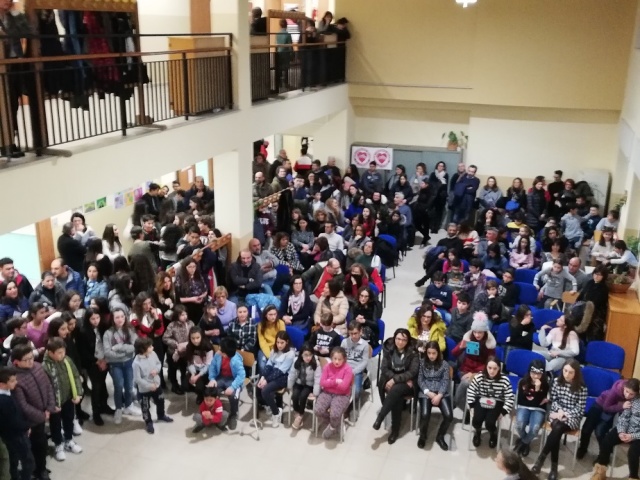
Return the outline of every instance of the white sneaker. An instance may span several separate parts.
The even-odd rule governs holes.
[[[123,413],[122,409],[116,409],[114,415],[114,422],[117,426],[118,425],[122,423],[122,417]]]
[[[137,416],[141,416],[142,413],[140,409],[135,406],[135,405],[132,404],[124,408],[123,413],[124,415]]]
[[[280,426],[282,414],[283,412],[282,408],[279,408],[279,410],[278,414],[272,415],[271,419],[272,425],[273,428],[277,428]]]
[[[64,451],[64,444],[60,444],[55,446],[55,459],[60,462],[65,461],[66,459],[66,455]]]
[[[72,440],[68,441],[64,444],[64,450],[71,452],[75,454],[79,454],[82,453],[83,449],[77,444]]]
[[[73,424],[73,435],[76,436],[80,436],[83,432],[83,430],[80,424],[79,423],[78,419],[74,419]]]

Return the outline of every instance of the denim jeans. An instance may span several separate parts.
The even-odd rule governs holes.
[[[362,390],[363,380],[363,374],[362,372],[354,375],[355,396],[355,398],[357,398]]]
[[[266,366],[268,359],[261,350],[258,351],[257,360],[257,367],[258,373],[262,372]]]
[[[545,412],[538,410],[532,410],[520,407],[516,413],[516,430],[522,442],[528,445],[535,439],[542,424],[545,418]],[[528,424],[528,432],[525,430]]]
[[[116,409],[123,409],[123,393],[124,395],[124,407],[128,407],[132,404],[133,372],[132,365],[133,359],[123,362],[118,362],[109,364],[109,369],[113,380],[114,388],[114,401]]]

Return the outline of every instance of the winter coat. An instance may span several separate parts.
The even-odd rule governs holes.
[[[49,291],[45,295],[45,290],[42,284],[37,285],[36,287],[29,297],[29,303],[32,304],[38,302],[45,303],[51,306],[55,309],[59,307],[65,295],[65,290],[61,284],[57,282],[54,283],[54,288]]]
[[[55,413],[56,407],[56,401],[52,384],[42,365],[38,363],[34,363],[31,369],[16,368],[18,382],[15,389],[12,393],[31,427],[43,424],[46,420],[44,412]]]
[[[328,297],[328,305],[324,296],[320,298],[316,307],[314,315],[314,323],[319,326],[322,315],[330,312],[333,316],[333,325],[340,334],[344,336],[346,335],[346,318],[349,308],[348,300],[341,290],[336,297]]]
[[[467,349],[462,347],[460,342],[452,351],[452,355],[456,357],[460,356],[463,353],[465,353],[464,358],[460,367],[459,371],[464,374],[469,373],[478,373],[484,370],[488,357],[495,354],[496,341],[491,332],[486,332],[486,335],[480,343],[480,350],[478,355],[471,355],[465,351]],[[472,341],[472,331],[470,330],[462,337],[466,342]]]
[[[438,343],[441,352],[446,351],[446,343],[445,338],[447,326],[440,318],[437,314],[433,313],[432,322],[429,331],[429,341],[434,341]],[[407,327],[413,339],[419,339],[420,333],[418,326],[418,320],[414,314],[409,319]]]
[[[403,368],[394,370],[392,359],[393,354],[396,349],[393,336],[384,341],[383,355],[380,372],[379,384],[384,384],[391,379],[396,383],[406,383],[410,380],[416,381],[418,374],[420,361],[419,356],[415,348],[415,340],[410,339],[405,349],[402,359]]]

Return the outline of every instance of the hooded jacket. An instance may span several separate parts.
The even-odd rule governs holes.
[[[231,295],[235,294],[243,297],[250,293],[258,293],[261,288],[263,280],[262,272],[260,266],[253,256],[250,266],[243,266],[239,257],[229,268],[228,277],[228,284]]]
[[[151,392],[155,390],[153,387],[159,388],[161,383],[162,366],[156,353],[152,351],[148,356],[137,354],[132,364],[133,370],[133,375],[134,383],[141,394]],[[157,373],[152,376],[152,372]]]
[[[52,384],[42,366],[38,363],[34,363],[31,369],[16,368],[18,382],[15,389],[12,393],[31,427],[42,424],[46,421],[45,412],[55,413],[56,406],[56,402]]]
[[[60,305],[65,295],[65,290],[61,284],[55,281],[53,289],[46,289],[40,282],[29,296],[29,303],[32,304],[38,302],[53,306],[56,310]]]
[[[456,357],[460,356],[463,352],[465,355],[462,364],[459,369],[460,372],[465,373],[478,373],[483,371],[487,361],[488,357],[495,354],[496,340],[490,331],[486,331],[486,336],[480,343],[480,351],[478,355],[470,355],[469,353],[465,353],[465,349],[461,347],[461,342],[452,350],[452,355]],[[463,340],[467,342],[472,341],[472,331],[470,330],[463,335]]]

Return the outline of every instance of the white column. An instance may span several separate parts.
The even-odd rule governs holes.
[[[214,169],[216,205],[215,220],[216,226],[224,233],[231,233],[233,240],[232,249],[234,257],[241,248],[245,248],[253,235],[253,221],[254,217],[252,199],[252,146],[249,142],[246,146],[235,151],[215,156],[214,161]]]
[[[313,144],[314,158],[320,160],[324,165],[330,155],[336,157],[336,163],[338,167],[344,170],[349,163],[350,155],[350,146],[354,138],[354,115],[350,106],[340,112],[329,117],[324,125],[320,126],[313,134]]]
[[[216,32],[233,34],[232,49],[232,77],[234,81],[234,89],[233,94],[235,109],[245,110],[251,108],[251,82],[248,1],[244,0],[212,0],[211,5],[213,30]]]

